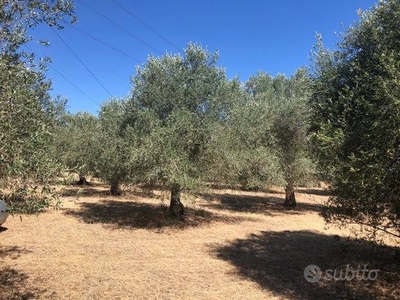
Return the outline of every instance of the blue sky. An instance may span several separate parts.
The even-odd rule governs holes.
[[[101,103],[113,97],[124,97],[129,95],[131,87],[130,79],[135,73],[136,66],[144,64],[149,55],[161,56],[166,53],[180,53],[190,41],[199,43],[211,51],[220,50],[219,66],[225,68],[229,79],[236,75],[244,82],[259,70],[274,75],[281,73],[290,76],[297,68],[310,65],[310,53],[315,41],[316,32],[321,33],[326,46],[333,49],[339,38],[339,33],[344,31],[348,26],[358,19],[357,9],[370,9],[377,2],[370,0],[281,0],[277,1],[267,0],[229,1],[207,0],[202,1],[178,0],[75,0],[77,23],[55,34],[51,29],[41,26],[32,31],[33,40],[29,46],[40,56],[50,56],[53,61],[47,75],[53,83],[51,94],[68,98],[68,108],[71,112],[84,111],[96,113],[99,109]],[[46,48],[38,45],[37,40],[47,39],[52,46]],[[125,7],[131,14],[120,8],[117,3]],[[87,66],[83,66],[76,56]],[[143,25],[137,18],[148,25]],[[112,49],[104,44],[111,44]]]

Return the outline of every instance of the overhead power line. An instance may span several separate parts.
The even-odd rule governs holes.
[[[115,0],[110,0],[114,3],[120,8],[130,15],[144,26],[155,34],[169,44],[176,49],[176,50],[181,51],[181,48],[179,47],[163,35],[154,29],[152,27],[142,20],[137,16],[130,10]]]
[[[105,42],[99,38],[96,37],[85,31],[81,29],[71,25],[70,27],[84,35],[85,35],[94,40],[98,42],[123,55],[129,58],[138,63],[140,63],[142,62],[129,54],[126,53]]]
[[[117,80],[121,82],[119,83],[123,83],[123,79],[122,81],[121,77],[116,70],[114,65],[107,59],[106,54],[105,56],[101,49],[98,50],[98,51],[101,56],[102,56],[104,60],[109,66],[109,68],[113,74],[114,74],[116,79],[119,79]]]
[[[98,83],[109,95],[111,97],[112,97],[111,93],[109,91],[101,82],[89,68],[83,61],[73,50],[68,44],[58,33],[58,32],[51,27],[52,30],[70,51],[78,60],[86,69],[91,75]]]
[[[95,13],[113,24],[121,30],[132,37],[148,47],[154,51],[160,54],[162,54],[162,51],[159,50],[153,46],[137,36],[114,21],[88,4],[81,0],[78,1],[80,2]]]
[[[101,105],[92,98],[88,95],[81,89],[72,82],[65,76],[52,66],[49,64],[48,66],[60,76],[65,80],[72,86],[94,103],[99,106]]]
[[[101,105],[97,102],[76,85],[72,82],[64,75],[56,69],[50,64],[48,64],[46,65],[50,68],[60,76],[67,82],[77,90],[91,101],[97,105],[99,106]],[[24,45],[30,52],[34,52],[31,48],[26,45]],[[43,59],[38,55],[36,56],[40,59]]]

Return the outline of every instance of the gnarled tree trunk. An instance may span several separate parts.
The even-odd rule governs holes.
[[[79,177],[79,181],[75,182],[76,185],[90,185],[90,183],[86,180],[85,176],[80,175]]]
[[[184,207],[180,200],[181,193],[181,189],[179,184],[174,184],[171,188],[171,193],[170,206],[169,208],[171,216],[178,219],[182,219],[184,214]]]
[[[289,208],[294,208],[296,205],[295,192],[294,188],[294,184],[291,182],[289,182],[286,187],[285,190],[286,193],[285,198],[284,207]]]
[[[119,181],[112,181],[110,184],[110,195],[117,196],[121,195],[121,189],[120,191]]]

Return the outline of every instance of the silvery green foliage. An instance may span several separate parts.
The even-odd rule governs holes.
[[[81,176],[92,174],[95,169],[95,161],[98,157],[96,152],[99,147],[99,143],[97,133],[99,132],[100,126],[98,118],[88,113],[82,112],[74,114],[66,114],[63,118],[62,123],[57,126],[55,132],[55,137],[53,145],[55,149],[54,155],[59,157],[60,160],[64,165],[68,171],[77,173]]]
[[[0,141],[0,173],[1,187],[8,191],[0,195],[11,205],[13,211],[26,212],[36,212],[49,205],[54,195],[47,183],[58,169],[58,165],[51,156],[49,148],[52,128],[57,121],[58,103],[53,101],[48,94],[50,82],[46,80],[43,72],[46,60],[37,63],[34,54],[24,51],[21,47],[29,40],[28,29],[42,23],[50,25],[56,25],[66,17],[71,17],[73,13],[71,1],[10,1],[0,1]]]
[[[199,186],[201,180],[207,178],[209,169],[214,167],[206,159],[212,137],[217,124],[225,121],[228,116],[231,103],[235,101],[234,95],[239,91],[239,83],[235,80],[228,80],[223,69],[217,67],[218,53],[210,53],[196,44],[190,44],[185,50],[183,56],[167,54],[160,58],[150,57],[145,65],[137,69],[137,74],[132,79],[133,84],[132,95],[129,104],[128,122],[138,137],[138,145],[132,156],[132,163],[136,168],[136,174],[145,181],[161,183],[169,187],[178,185],[185,189],[192,189]]]
[[[242,100],[240,104],[233,107],[230,113],[229,118],[215,133],[213,140],[213,145],[214,152],[211,158],[217,161],[217,167],[214,169],[215,173],[215,181],[226,182],[232,185],[240,184],[241,188],[248,190],[256,190],[264,187],[267,185],[282,183],[281,173],[279,167],[279,161],[272,147],[273,142],[273,138],[271,130],[272,122],[272,115],[273,111],[269,109],[265,102],[261,102],[252,100],[242,93]]]
[[[235,184],[239,183],[243,189],[258,189],[272,185],[284,185],[290,181],[296,185],[303,185],[312,182],[315,171],[308,149],[308,139],[307,135],[308,123],[307,99],[308,95],[306,75],[304,70],[299,70],[291,79],[281,75],[274,77],[261,72],[249,78],[244,87],[244,92],[241,96],[241,101],[231,110],[228,121],[216,131],[216,136],[214,140],[216,152],[213,156],[219,158],[218,166],[220,180]]]
[[[120,194],[120,184],[131,182],[134,180],[133,173],[134,168],[131,164],[130,158],[136,146],[136,138],[130,126],[124,126],[125,115],[127,110],[127,100],[113,99],[103,105],[99,114],[99,127],[95,133],[97,147],[94,147],[94,155],[91,156],[93,160],[94,169],[93,170],[95,175],[110,184],[111,188],[110,190],[111,194]]]
[[[335,196],[331,198],[324,215],[326,220],[343,224],[354,222],[364,224],[373,228],[372,235],[378,230],[383,230],[399,236],[400,225],[399,221],[400,209],[399,203],[400,191],[400,97],[400,31],[400,3],[396,0],[381,1],[370,11],[360,13],[360,20],[345,32],[339,45],[339,49],[334,52],[324,49],[320,36],[316,48],[313,75],[313,94],[311,99],[313,128],[315,134],[313,139],[321,168],[327,171],[326,175],[331,181]]]
[[[280,164],[283,176],[288,185],[306,185],[311,183],[315,183],[316,170],[310,153],[308,132],[309,130],[309,109],[308,102],[310,94],[309,83],[304,69],[299,69],[292,77],[287,79],[279,76],[274,79],[276,88],[276,95],[271,102],[274,112],[274,120],[272,126],[272,133],[274,137],[274,148],[279,159]]]
[[[0,48],[2,53],[13,53],[20,49],[18,48],[33,38],[28,34],[29,28],[33,28],[40,24],[46,24],[50,26],[54,26],[61,30],[63,24],[75,21],[74,12],[73,0],[8,0],[0,2]],[[43,40],[42,44],[47,44]]]

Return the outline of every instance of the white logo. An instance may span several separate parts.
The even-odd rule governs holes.
[[[315,283],[319,281],[322,275],[322,271],[321,270],[318,266],[314,265],[310,265],[306,267],[304,271],[304,276],[307,281],[311,283]]]
[[[322,279],[329,281],[348,281],[355,280],[362,281],[360,280],[369,281],[373,281],[377,279],[379,270],[377,269],[367,269],[367,265],[359,266],[355,269],[351,268],[349,264],[347,264],[345,269],[327,269],[324,273],[317,265],[310,265],[305,268],[304,273],[304,277],[307,281],[311,283],[315,283]]]

